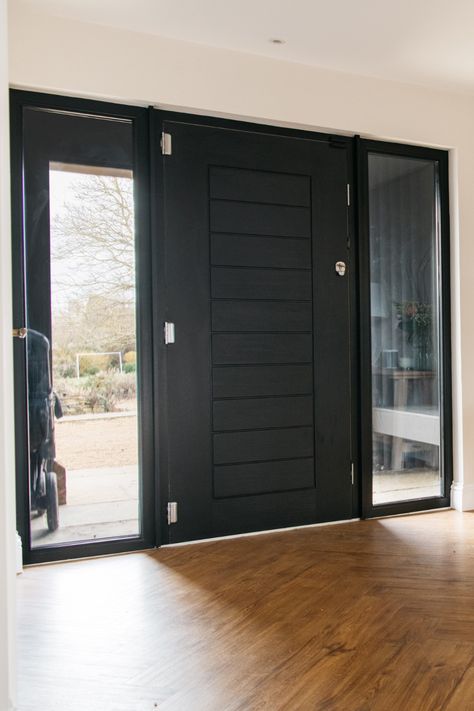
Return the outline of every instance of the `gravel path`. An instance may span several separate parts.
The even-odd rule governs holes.
[[[97,420],[91,419],[82,421],[74,420],[70,421],[60,420],[56,422],[56,459],[69,470],[108,467],[118,467],[137,463],[138,438],[137,433],[137,418],[128,416],[107,419],[103,419],[98,416]]]

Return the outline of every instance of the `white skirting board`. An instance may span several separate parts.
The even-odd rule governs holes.
[[[451,506],[455,509],[461,511],[467,511],[474,510],[474,484],[464,484],[460,482],[453,482],[451,489]]]
[[[17,576],[23,572],[23,560],[22,541],[20,536],[17,531],[16,538],[16,570]]]

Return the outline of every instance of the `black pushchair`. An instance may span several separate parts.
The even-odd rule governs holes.
[[[61,405],[53,392],[50,359],[50,343],[46,336],[29,328],[27,333],[28,353],[29,428],[30,446],[30,510],[40,516],[46,512],[48,529],[55,532],[59,525],[59,509],[57,476],[54,470],[55,450],[54,427],[54,417],[62,417]]]

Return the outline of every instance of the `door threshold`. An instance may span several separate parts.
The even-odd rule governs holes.
[[[453,506],[445,506],[447,507],[433,508],[416,511],[396,513],[385,515],[376,516],[372,516],[364,520],[380,520],[407,516],[411,516],[421,514],[427,514],[450,510],[455,510]]]
[[[184,546],[203,543],[238,539],[239,538],[271,534],[296,530],[327,526],[336,525],[360,521],[360,516],[359,518],[355,518],[324,522],[273,529],[268,529],[261,531],[247,532],[239,534],[234,534],[216,537],[212,537],[176,543],[165,544],[160,548],[166,548]]]
[[[106,559],[114,557],[125,556],[138,553],[154,553],[159,548],[147,546],[148,547],[113,552],[92,554],[87,556],[75,557],[53,560],[39,561],[23,563],[22,570],[32,568],[57,565],[61,565],[65,563],[78,563],[86,561]]]

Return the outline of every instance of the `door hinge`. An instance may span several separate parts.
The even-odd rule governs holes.
[[[355,465],[353,461],[351,464],[351,482],[353,486],[355,483]]]
[[[178,506],[177,502],[168,502],[167,507],[167,515],[168,525],[170,525],[178,522]]]
[[[350,207],[351,203],[351,187],[349,183],[347,185],[347,206]]]
[[[172,137],[170,133],[162,132],[161,136],[161,140],[160,142],[162,155],[172,155]]]
[[[175,324],[171,322],[164,322],[164,341],[165,345],[174,344],[175,342]]]
[[[16,338],[23,339],[25,339],[27,335],[27,328],[23,327],[19,327],[21,328],[13,328],[12,332],[12,336]]]

